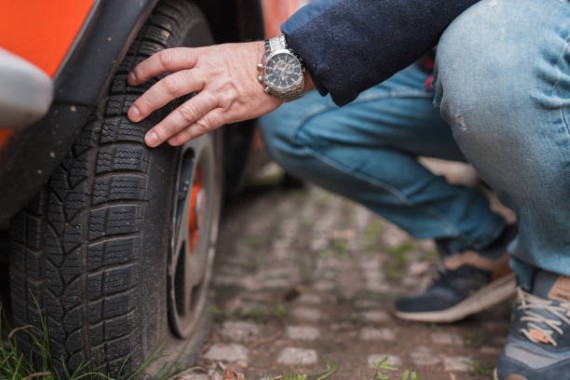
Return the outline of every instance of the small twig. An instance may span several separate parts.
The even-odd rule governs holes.
[[[252,349],[258,348],[260,346],[270,343],[279,339],[283,334],[285,330],[283,327],[274,334],[268,337],[256,340],[249,345],[249,348]]]
[[[378,366],[380,365],[376,366],[376,370],[371,380],[376,380],[378,376],[378,375],[380,372],[380,366]]]

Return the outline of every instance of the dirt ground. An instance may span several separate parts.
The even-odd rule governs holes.
[[[223,369],[229,366],[249,379],[303,379],[302,374],[307,374],[309,379],[401,379],[404,372],[415,372],[419,379],[435,380],[450,379],[489,379],[509,327],[510,303],[503,304],[460,323],[445,325],[410,323],[396,320],[390,312],[395,297],[420,290],[428,284],[436,271],[437,256],[431,241],[415,240],[396,227],[358,205],[311,186],[301,189],[284,189],[276,180],[280,172],[270,171],[227,206],[221,230],[213,289],[213,306],[209,309],[216,319],[211,337],[200,353],[196,369],[184,378],[190,380],[222,378]],[[442,166],[436,162],[434,168],[470,185],[477,183],[476,175],[462,166]],[[381,370],[373,368],[374,364],[384,360]]]

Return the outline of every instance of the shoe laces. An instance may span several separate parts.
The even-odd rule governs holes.
[[[553,347],[559,345],[553,337],[554,332],[563,335],[563,329],[562,327],[564,323],[570,325],[570,319],[568,318],[570,313],[570,304],[541,298],[517,288],[517,296],[519,303],[517,307],[523,314],[521,318],[521,322],[526,322],[526,328],[521,328],[519,331],[527,337],[531,341],[535,343],[550,343]],[[552,318],[547,317],[544,312],[540,314],[540,311],[546,311]]]

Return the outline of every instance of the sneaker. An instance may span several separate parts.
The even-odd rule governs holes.
[[[426,290],[420,294],[400,298],[394,303],[395,315],[400,319],[412,321],[432,323],[445,323],[454,322],[489,308],[514,296],[515,292],[515,276],[509,268],[509,260],[506,248],[516,235],[517,229],[515,225],[506,227],[501,236],[490,246],[478,252],[474,251],[466,251],[454,255],[444,254],[443,264],[438,276]]]
[[[517,303],[511,323],[510,333],[506,344],[499,358],[494,376],[494,380],[553,380],[568,379],[570,375],[570,277],[559,276],[549,272],[541,271],[536,275],[532,291],[528,292],[520,288],[517,289]]]

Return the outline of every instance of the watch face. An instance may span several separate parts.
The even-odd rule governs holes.
[[[296,86],[302,79],[303,74],[300,62],[294,55],[285,52],[283,53],[278,53],[272,56],[268,61],[265,68],[265,79],[268,84],[277,89],[281,90],[285,90]]]

